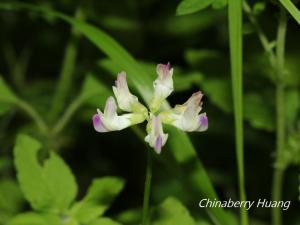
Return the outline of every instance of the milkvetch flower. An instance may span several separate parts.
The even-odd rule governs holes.
[[[144,122],[146,120],[148,121],[147,128],[147,133],[145,140],[155,151],[156,153],[160,154],[163,146],[165,145],[169,135],[163,132],[163,124],[169,124],[181,130],[189,132],[198,131],[205,131],[208,127],[208,119],[205,113],[200,113],[202,109],[202,99],[203,95],[200,91],[195,93],[182,105],[177,105],[172,109],[160,111],[161,105],[172,92],[174,88],[173,85],[173,69],[168,62],[168,64],[158,64],[156,70],[158,76],[153,85],[154,88],[153,97],[150,103],[150,111],[144,105],[139,102],[137,97],[131,93],[128,87],[126,79],[126,73],[124,72],[119,73],[115,84],[112,88],[119,108],[128,113],[118,115],[115,99],[111,96],[107,99],[103,114],[99,108],[93,118],[93,123],[95,130],[102,133],[105,132],[116,131],[124,129],[130,126]]]

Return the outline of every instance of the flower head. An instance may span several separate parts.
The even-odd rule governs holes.
[[[163,132],[163,124],[170,124],[184,131],[190,132],[195,131],[205,131],[208,127],[208,119],[205,113],[200,113],[202,109],[202,99],[203,95],[200,91],[195,93],[182,105],[177,105],[172,109],[157,113],[162,103],[173,91],[173,70],[169,63],[167,64],[157,64],[157,72],[158,76],[153,84],[154,88],[154,92],[152,100],[150,103],[150,110],[149,110],[139,102],[137,97],[130,92],[126,80],[126,73],[124,72],[119,73],[115,84],[112,88],[118,104],[119,108],[129,113],[118,115],[117,112],[117,106],[114,98],[110,97],[107,99],[103,114],[99,108],[93,118],[93,123],[95,130],[102,133],[107,132],[121,130],[133,125],[140,123],[146,120],[148,121],[147,128],[147,133],[145,140],[155,151],[156,153],[160,154],[163,146],[165,145],[169,135]]]

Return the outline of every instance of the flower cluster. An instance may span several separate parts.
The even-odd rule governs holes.
[[[177,105],[172,109],[160,112],[159,109],[166,98],[171,94],[174,89],[173,84],[173,69],[168,62],[166,65],[162,64],[157,64],[157,70],[158,78],[153,82],[154,90],[154,94],[149,106],[150,110],[140,103],[137,97],[131,93],[128,87],[126,79],[126,73],[124,72],[119,73],[115,84],[112,88],[117,101],[116,105],[115,99],[111,96],[107,99],[103,113],[100,109],[97,109],[97,113],[93,116],[93,123],[95,130],[102,133],[121,130],[133,125],[147,121],[147,135],[144,140],[159,154],[162,148],[165,144],[168,138],[168,134],[164,133],[163,128],[163,124],[167,124],[172,125],[184,131],[190,132],[197,131],[205,131],[208,127],[208,119],[205,112],[200,114],[202,108],[202,104],[201,100],[203,95],[200,91],[195,93],[182,105]],[[120,109],[128,113],[120,115],[117,114],[117,104]]]

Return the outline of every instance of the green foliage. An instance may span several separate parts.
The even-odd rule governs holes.
[[[5,223],[8,219],[9,218],[18,212],[21,207],[21,205],[23,202],[23,196],[20,189],[15,181],[12,180],[7,178],[5,180],[5,178],[1,180],[0,181],[0,224]]]
[[[19,135],[14,149],[15,163],[17,171],[17,176],[22,190],[26,198],[30,203],[33,209],[40,211],[43,211],[59,213],[64,212],[75,198],[77,191],[77,187],[74,176],[67,165],[53,152],[50,153],[50,157],[45,161],[43,167],[39,162],[37,156],[38,152],[41,147],[40,143],[30,137],[23,135]]]
[[[182,0],[182,2],[178,5],[176,13],[178,15],[184,15],[194,13],[204,9],[208,7],[208,6],[212,6],[213,8],[218,9],[222,8],[227,5],[227,0]]]
[[[15,217],[11,220],[9,221],[7,225],[62,225],[62,223],[60,221],[59,217],[52,214],[42,214],[30,212],[31,213],[26,213],[20,214]]]
[[[183,0],[178,6],[177,11],[177,15],[182,15],[194,13],[203,9],[204,9],[209,6],[215,1],[213,0]]]
[[[112,220],[113,219],[105,218],[102,218],[98,219],[89,224],[90,225],[120,225],[120,223],[118,223]]]
[[[79,202],[75,204],[71,209],[71,213],[72,217],[76,218],[76,220],[84,224],[89,223],[98,217],[102,215],[106,211],[109,206],[124,187],[124,182],[122,179],[113,177],[107,177],[105,178],[95,179],[87,192],[86,196]]]
[[[155,210],[153,213],[152,218],[153,216],[153,220],[150,224],[157,225],[196,225],[195,221],[187,210],[184,205],[175,198],[171,197],[169,197],[159,206]]]

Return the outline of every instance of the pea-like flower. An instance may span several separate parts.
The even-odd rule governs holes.
[[[168,64],[158,64],[156,71],[158,75],[157,79],[153,82],[154,90],[153,97],[150,103],[150,111],[144,105],[139,102],[137,97],[131,93],[128,87],[126,79],[126,73],[124,72],[119,73],[115,84],[112,88],[118,104],[119,108],[127,113],[120,115],[117,114],[117,107],[114,97],[108,97],[103,113],[98,108],[96,113],[93,117],[93,123],[95,130],[102,133],[105,132],[116,131],[124,129],[130,126],[144,122],[146,120],[148,121],[147,128],[147,135],[144,140],[154,149],[156,153],[160,154],[163,146],[165,145],[169,135],[163,132],[163,124],[168,124],[187,132],[200,131],[204,131],[208,129],[208,119],[205,113],[200,113],[202,109],[202,99],[203,95],[200,91],[195,93],[182,105],[177,105],[172,109],[159,112],[160,107],[165,100],[173,91],[173,69],[168,62]]]

